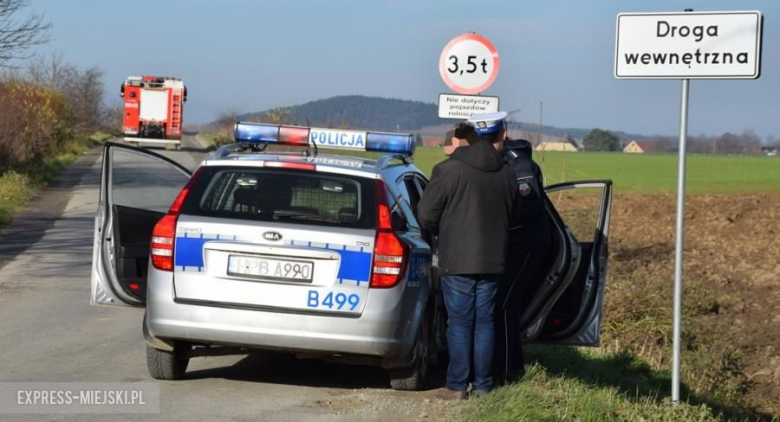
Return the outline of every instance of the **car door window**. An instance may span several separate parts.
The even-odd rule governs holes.
[[[424,192],[428,182],[422,177],[418,175],[418,176],[415,177],[415,180],[421,193],[423,193]]]
[[[419,201],[419,195],[416,191],[416,187],[411,193],[408,187],[407,181],[408,175],[403,175],[396,180],[395,186],[397,193],[396,199],[400,209],[403,213],[407,222],[408,227],[410,230],[419,231],[420,227],[417,221],[416,205]],[[413,204],[412,194],[417,198]]]
[[[418,205],[421,198],[421,192],[418,187],[413,176],[407,176],[404,180],[405,187],[408,193],[410,207],[416,219],[418,215]]]
[[[152,156],[127,149],[114,148],[110,149],[111,157],[111,170],[110,174],[111,204],[133,208],[159,212],[166,212],[180,191],[189,180],[189,176],[183,173],[165,161],[159,160]]]

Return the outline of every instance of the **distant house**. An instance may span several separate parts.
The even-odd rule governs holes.
[[[627,144],[623,150],[624,153],[645,153],[652,152],[654,148],[654,143],[647,141],[640,141],[632,140]]]
[[[566,140],[550,140],[540,142],[535,148],[536,151],[548,151],[571,152],[575,152],[580,151],[576,143]]]
[[[761,153],[766,155],[769,156],[776,156],[780,155],[780,146],[775,145],[773,146],[761,146],[760,151]]]

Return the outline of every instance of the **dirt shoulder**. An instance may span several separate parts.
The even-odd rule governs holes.
[[[686,204],[686,224],[684,258],[684,321],[683,379],[696,394],[719,396],[727,401],[745,404],[771,414],[780,413],[780,223],[780,193],[741,195],[700,195],[688,197]],[[671,318],[674,250],[675,199],[673,195],[619,195],[614,198],[610,239],[611,255],[605,316],[608,340],[632,348],[658,368],[668,367]]]

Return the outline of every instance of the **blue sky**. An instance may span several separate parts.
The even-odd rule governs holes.
[[[539,102],[544,101],[544,123],[559,126],[605,128],[645,134],[676,134],[679,129],[680,81],[617,81],[613,76],[615,21],[618,12],[705,10],[760,10],[765,14],[762,77],[754,81],[691,81],[689,134],[716,134],[753,129],[763,136],[780,136],[780,2],[772,0],[602,1],[441,1],[423,0],[365,1],[135,0],[131,2],[96,0],[33,0],[29,11],[44,12],[54,25],[51,43],[37,49],[42,55],[60,51],[68,61],[83,66],[96,65],[104,69],[109,101],[118,101],[119,86],[129,74],[153,74],[183,77],[190,93],[184,122],[200,123],[212,120],[222,110],[256,111],[344,94],[357,94],[436,102],[439,93],[448,92],[438,73],[438,57],[445,44],[454,36],[471,31],[487,36],[496,45],[502,61],[498,79],[485,94],[501,96],[501,109],[524,109],[517,117],[524,121],[539,121]]]

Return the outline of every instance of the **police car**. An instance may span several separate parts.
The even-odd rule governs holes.
[[[411,135],[246,123],[236,123],[234,144],[220,148],[191,174],[185,167],[155,152],[108,142],[104,148],[99,205],[95,220],[91,305],[147,307],[143,323],[149,373],[156,379],[181,379],[191,357],[243,353],[253,348],[289,352],[297,356],[379,366],[388,369],[392,388],[413,391],[422,388],[430,357],[446,353],[446,317],[439,282],[434,239],[422,231],[417,221],[417,204],[428,182],[424,174],[413,165],[414,139]],[[604,292],[611,184],[608,180],[554,185],[547,192],[593,187],[601,191],[596,220],[588,239],[577,239],[548,201],[549,214],[554,228],[553,249],[540,274],[530,281],[523,321],[525,341],[583,345],[598,345]],[[318,147],[387,153],[378,160],[319,153]],[[267,145],[288,145],[301,149],[289,152],[265,152]]]

